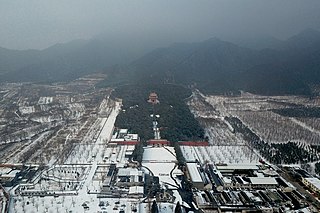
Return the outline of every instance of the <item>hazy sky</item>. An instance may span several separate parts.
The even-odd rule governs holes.
[[[0,46],[14,49],[45,48],[56,43],[66,42],[75,39],[88,39],[102,34],[110,38],[134,38],[158,40],[163,42],[186,41],[197,41],[207,39],[214,36],[222,38],[261,34],[266,34],[281,38],[286,38],[306,28],[320,29],[320,0],[161,0],[155,1],[145,0],[15,0],[0,0]]]

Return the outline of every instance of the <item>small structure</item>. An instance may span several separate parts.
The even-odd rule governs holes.
[[[130,188],[129,186],[129,191],[128,195],[131,197],[136,198],[142,198],[144,193],[144,187],[142,186],[131,186]]]
[[[120,129],[119,132],[119,138],[124,138],[128,133],[128,129]]]
[[[187,163],[187,167],[190,179],[191,179],[193,186],[194,186],[199,189],[203,189],[204,185],[204,182],[202,178],[198,169],[198,164],[196,163]]]
[[[19,175],[20,177],[21,171],[19,170],[8,168],[1,168],[0,173],[0,184],[6,187],[10,187],[14,185],[18,179]]]
[[[139,138],[138,134],[133,134],[129,133],[128,129],[116,129],[113,134],[109,144],[110,145],[114,144],[115,145],[134,145],[138,144],[140,139]]]
[[[148,102],[154,104],[158,104],[159,102],[157,94],[155,92],[151,92],[153,93],[150,93],[149,97]]]

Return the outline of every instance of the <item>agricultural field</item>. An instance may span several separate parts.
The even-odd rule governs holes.
[[[204,164],[206,163],[225,164],[254,164],[259,162],[260,157],[251,149],[247,146],[243,145],[244,146],[226,146],[180,146],[183,155],[187,161],[193,162],[198,161]]]
[[[308,125],[302,121],[298,122],[293,118],[281,116],[273,112],[269,111],[235,111],[234,114],[237,117],[245,124],[251,128],[258,136],[265,141],[272,143],[282,143],[290,141],[295,142],[302,142],[306,144],[316,145],[316,144],[320,143],[320,136],[319,132],[310,131],[307,127]]]
[[[243,93],[239,96],[230,97],[224,96],[206,96],[195,90],[189,99],[188,104],[191,111],[205,130],[205,135],[211,145],[247,145],[256,150],[264,157],[274,163],[285,163],[289,164],[296,163],[309,164],[313,166],[315,162],[319,159],[318,147],[320,140],[320,131],[319,108],[320,98],[316,98],[310,99],[306,97],[296,96],[261,96],[248,93]]]

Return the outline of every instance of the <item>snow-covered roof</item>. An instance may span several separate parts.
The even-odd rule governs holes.
[[[267,169],[265,170],[263,170],[262,173],[266,175],[275,176],[277,175],[277,172],[273,170]]]
[[[9,173],[12,169],[7,167],[0,167],[0,175],[3,174]]]
[[[127,134],[128,130],[129,129],[121,129],[120,128],[119,133],[126,134]]]
[[[227,177],[223,177],[223,179],[224,183],[229,184],[233,183],[232,182],[231,178]]]
[[[197,163],[187,163],[187,167],[192,181],[195,182],[203,182],[203,181],[200,174],[198,169],[197,167]]]
[[[111,142],[114,142],[125,141],[124,138],[113,138],[112,137]]]
[[[143,194],[144,192],[144,187],[142,186],[132,186],[130,187],[129,188],[129,194]]]
[[[320,180],[317,178],[305,178],[306,180],[317,188],[320,189]]]
[[[2,174],[1,177],[12,178],[14,178],[17,174],[18,172],[19,174],[20,170],[11,170],[11,171],[5,174]]]
[[[119,168],[118,175],[119,176],[135,176],[142,175],[142,171],[137,170],[139,169],[129,168]]]
[[[127,134],[124,138],[127,140],[138,140],[138,134]]]
[[[229,164],[225,165],[216,165],[217,169],[221,171],[222,170],[259,170],[258,166],[254,164]]]
[[[278,184],[275,178],[271,177],[251,177],[249,178],[252,184],[261,185],[278,185]]]

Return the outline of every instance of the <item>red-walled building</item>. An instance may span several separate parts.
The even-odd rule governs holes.
[[[179,145],[192,146],[209,146],[209,143],[206,141],[179,141]]]
[[[170,142],[164,139],[156,140],[157,139],[153,139],[148,141],[148,145],[160,145],[158,144],[163,145],[170,145]]]

